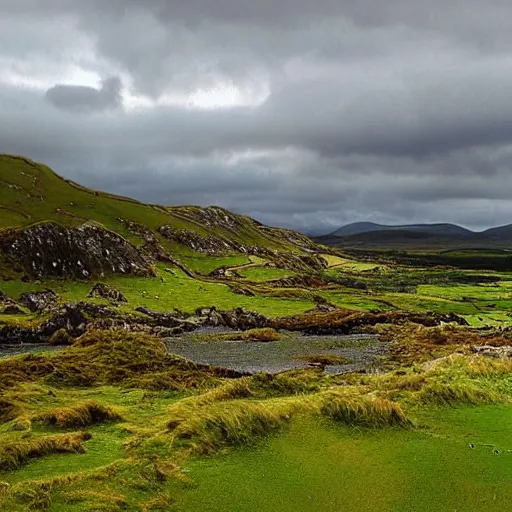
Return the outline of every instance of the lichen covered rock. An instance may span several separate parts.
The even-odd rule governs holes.
[[[109,285],[102,283],[96,283],[91,290],[88,295],[89,298],[99,297],[100,298],[104,298],[113,303],[119,303],[124,302],[124,303],[128,302],[125,296],[118,290],[114,288]]]
[[[58,303],[58,295],[53,290],[47,289],[47,290],[32,292],[26,292],[20,295],[20,302],[26,306],[31,312],[43,313],[52,311]]]
[[[194,232],[182,229],[177,229],[169,225],[164,225],[159,228],[159,233],[166,238],[184,245],[196,251],[211,255],[216,255],[227,254],[237,250],[230,241],[224,237],[211,235],[203,236]]]
[[[52,222],[45,222],[21,230],[11,229],[0,234],[0,252],[29,277],[35,279],[50,277],[75,278],[87,279],[91,277],[118,274],[144,276],[154,276],[155,272],[148,259],[131,243],[119,235],[98,224],[90,222],[74,228],[67,228]]]

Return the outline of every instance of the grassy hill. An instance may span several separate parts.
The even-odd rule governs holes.
[[[195,206],[167,206],[144,204],[132,199],[88,189],[59,176],[46,166],[18,156],[0,155],[0,242],[5,241],[4,247],[12,247],[13,230],[30,230],[28,239],[20,243],[26,256],[25,247],[31,246],[30,252],[40,253],[40,249],[35,248],[34,241],[51,235],[32,229],[39,224],[51,222],[61,227],[60,231],[52,224],[51,231],[59,234],[61,244],[70,238],[76,239],[76,227],[93,222],[119,235],[137,247],[151,245],[152,256],[167,261],[167,256],[180,260],[193,271],[213,270],[225,264],[249,263],[248,255],[260,255],[277,266],[307,268],[309,264],[322,265],[320,260],[312,260],[310,254],[318,249],[315,244],[305,236],[292,231],[266,226],[249,217],[233,213],[216,206],[203,208]],[[62,247],[61,252],[79,252]],[[18,253],[11,256],[18,261],[22,256]],[[0,249],[0,268],[4,257]],[[59,259],[52,253],[52,262]],[[38,269],[37,277],[45,270]],[[27,261],[29,267],[34,263]]]
[[[219,207],[200,208],[193,206],[172,207],[143,204],[133,199],[88,189],[59,176],[46,166],[18,156],[0,155],[0,228],[25,227],[41,221],[54,221],[63,226],[77,226],[87,221],[95,221],[137,243],[142,243],[142,238],[127,228],[126,221],[135,222],[154,232],[162,226],[167,225],[179,230],[185,230],[200,236],[219,236],[237,244],[260,246],[273,250],[301,252],[301,247],[307,247],[310,243],[307,238],[297,233],[267,227],[248,217],[232,213]],[[187,252],[187,247],[179,247],[175,248],[180,252]]]

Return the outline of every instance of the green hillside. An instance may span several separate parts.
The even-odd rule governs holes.
[[[202,208],[191,206],[168,207],[144,204],[132,199],[88,189],[68,180],[62,178],[46,166],[18,156],[0,155],[0,228],[23,227],[42,221],[54,221],[63,226],[77,226],[87,221],[95,221],[137,243],[142,242],[141,237],[126,227],[126,221],[134,222],[155,231],[162,226],[168,225],[176,229],[188,231],[200,236],[215,236],[224,238],[237,244],[260,246],[271,250],[300,252],[300,245],[306,246],[310,243],[306,237],[283,230],[268,228],[248,217],[234,214],[218,207]],[[190,248],[184,247],[174,247],[179,252],[188,252]]]

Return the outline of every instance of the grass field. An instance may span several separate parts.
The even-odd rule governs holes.
[[[241,296],[233,292],[226,284],[202,281],[188,277],[183,271],[177,268],[173,268],[172,273],[165,271],[166,266],[159,266],[159,277],[149,278],[111,277],[103,281],[121,291],[129,301],[126,305],[121,306],[122,310],[129,311],[138,306],[144,306],[159,311],[171,311],[175,309],[192,314],[197,308],[213,306],[228,310],[241,307],[273,317],[290,315],[302,312],[315,306],[314,302],[300,298],[255,296]],[[85,300],[92,286],[91,282],[78,282],[57,280],[53,281],[49,280],[39,284],[16,281],[0,281],[0,290],[13,297],[17,297],[24,292],[50,288],[57,292],[63,300],[70,301]]]
[[[471,356],[456,356],[441,363],[376,375],[347,376],[344,383],[311,370],[280,374],[271,380],[264,375],[234,379],[218,378],[190,365],[179,369],[171,355],[164,363],[160,345],[150,338],[92,335],[63,353],[0,360],[0,386],[4,409],[0,435],[0,510],[16,512],[25,510],[68,511],[106,510],[111,511],[169,510],[184,511],[295,511],[457,511],[506,510],[512,495],[508,482],[512,476],[512,417],[511,361],[476,359]],[[67,383],[78,367],[91,384],[79,387]],[[8,378],[9,374],[21,375],[29,369],[28,380]],[[117,371],[126,378],[117,383]],[[158,369],[146,364],[160,361]],[[160,376],[169,373],[166,382]]]
[[[385,430],[381,431],[355,430],[317,421],[305,421],[294,424],[289,432],[266,442],[257,448],[242,450],[210,459],[192,461],[187,466],[187,474],[194,482],[193,486],[176,485],[178,510],[220,512],[225,510],[245,512],[268,510],[292,511],[403,512],[457,511],[462,512],[500,511],[508,509],[512,494],[509,482],[512,476],[511,453],[507,452],[512,448],[512,406],[486,406],[426,411],[422,415],[422,428],[415,430]]]
[[[108,298],[87,298],[95,280],[35,279],[9,262],[8,251],[0,256],[0,324],[2,344],[19,343],[32,334],[50,342],[22,355],[0,358],[0,512],[18,512],[270,511],[489,512],[509,510],[512,496],[512,357],[512,276],[509,253],[465,251],[440,254],[344,252],[313,246],[297,233],[265,227],[248,218],[215,208],[153,206],[87,189],[62,179],[44,166],[19,157],[0,156],[0,228],[23,227],[47,220],[74,227],[90,219],[122,234],[139,246],[154,237],[169,254],[146,253],[156,277],[106,276],[100,280],[114,289]],[[57,308],[39,315],[13,306],[23,292],[54,289],[60,303],[86,301],[111,305],[122,328],[107,331],[104,323]],[[203,307],[261,313],[268,319],[239,312],[195,316],[193,325],[180,315],[155,315],[143,326],[130,315],[139,305],[167,314],[176,310],[191,314]],[[197,351],[214,353],[216,366],[200,365],[172,354],[184,340],[194,347],[186,356],[198,362]],[[237,250],[204,252],[196,240],[214,244],[228,239]],[[165,223],[185,232],[184,239],[164,239],[157,229]],[[167,337],[166,320],[180,339],[165,340],[139,332],[142,327]],[[246,366],[231,365],[242,347]],[[142,224],[142,232],[127,228],[126,220]],[[49,350],[55,340],[69,345]],[[211,330],[214,319],[223,331]],[[340,332],[366,336],[339,337]],[[54,330],[42,335],[37,326]],[[187,333],[199,324],[206,329]]]

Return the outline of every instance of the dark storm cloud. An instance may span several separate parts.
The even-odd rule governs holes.
[[[60,109],[72,111],[90,113],[88,112],[103,111],[120,107],[122,102],[121,97],[121,91],[122,85],[119,77],[112,77],[103,80],[100,88],[62,84],[56,85],[46,91],[46,99],[52,104]]]
[[[254,215],[263,221],[306,229],[324,229],[355,220],[390,222],[453,221],[475,226],[512,221],[512,203],[508,200],[512,174],[512,4],[507,0],[431,0],[390,0],[386,2],[355,0],[262,0],[255,2],[235,0],[110,0],[3,0],[0,4],[0,113],[0,151],[25,154],[53,165],[56,170],[87,185],[137,197],[150,202],[216,204]],[[188,96],[228,85],[252,100],[230,108],[189,109]],[[94,79],[116,76],[96,88]]]

